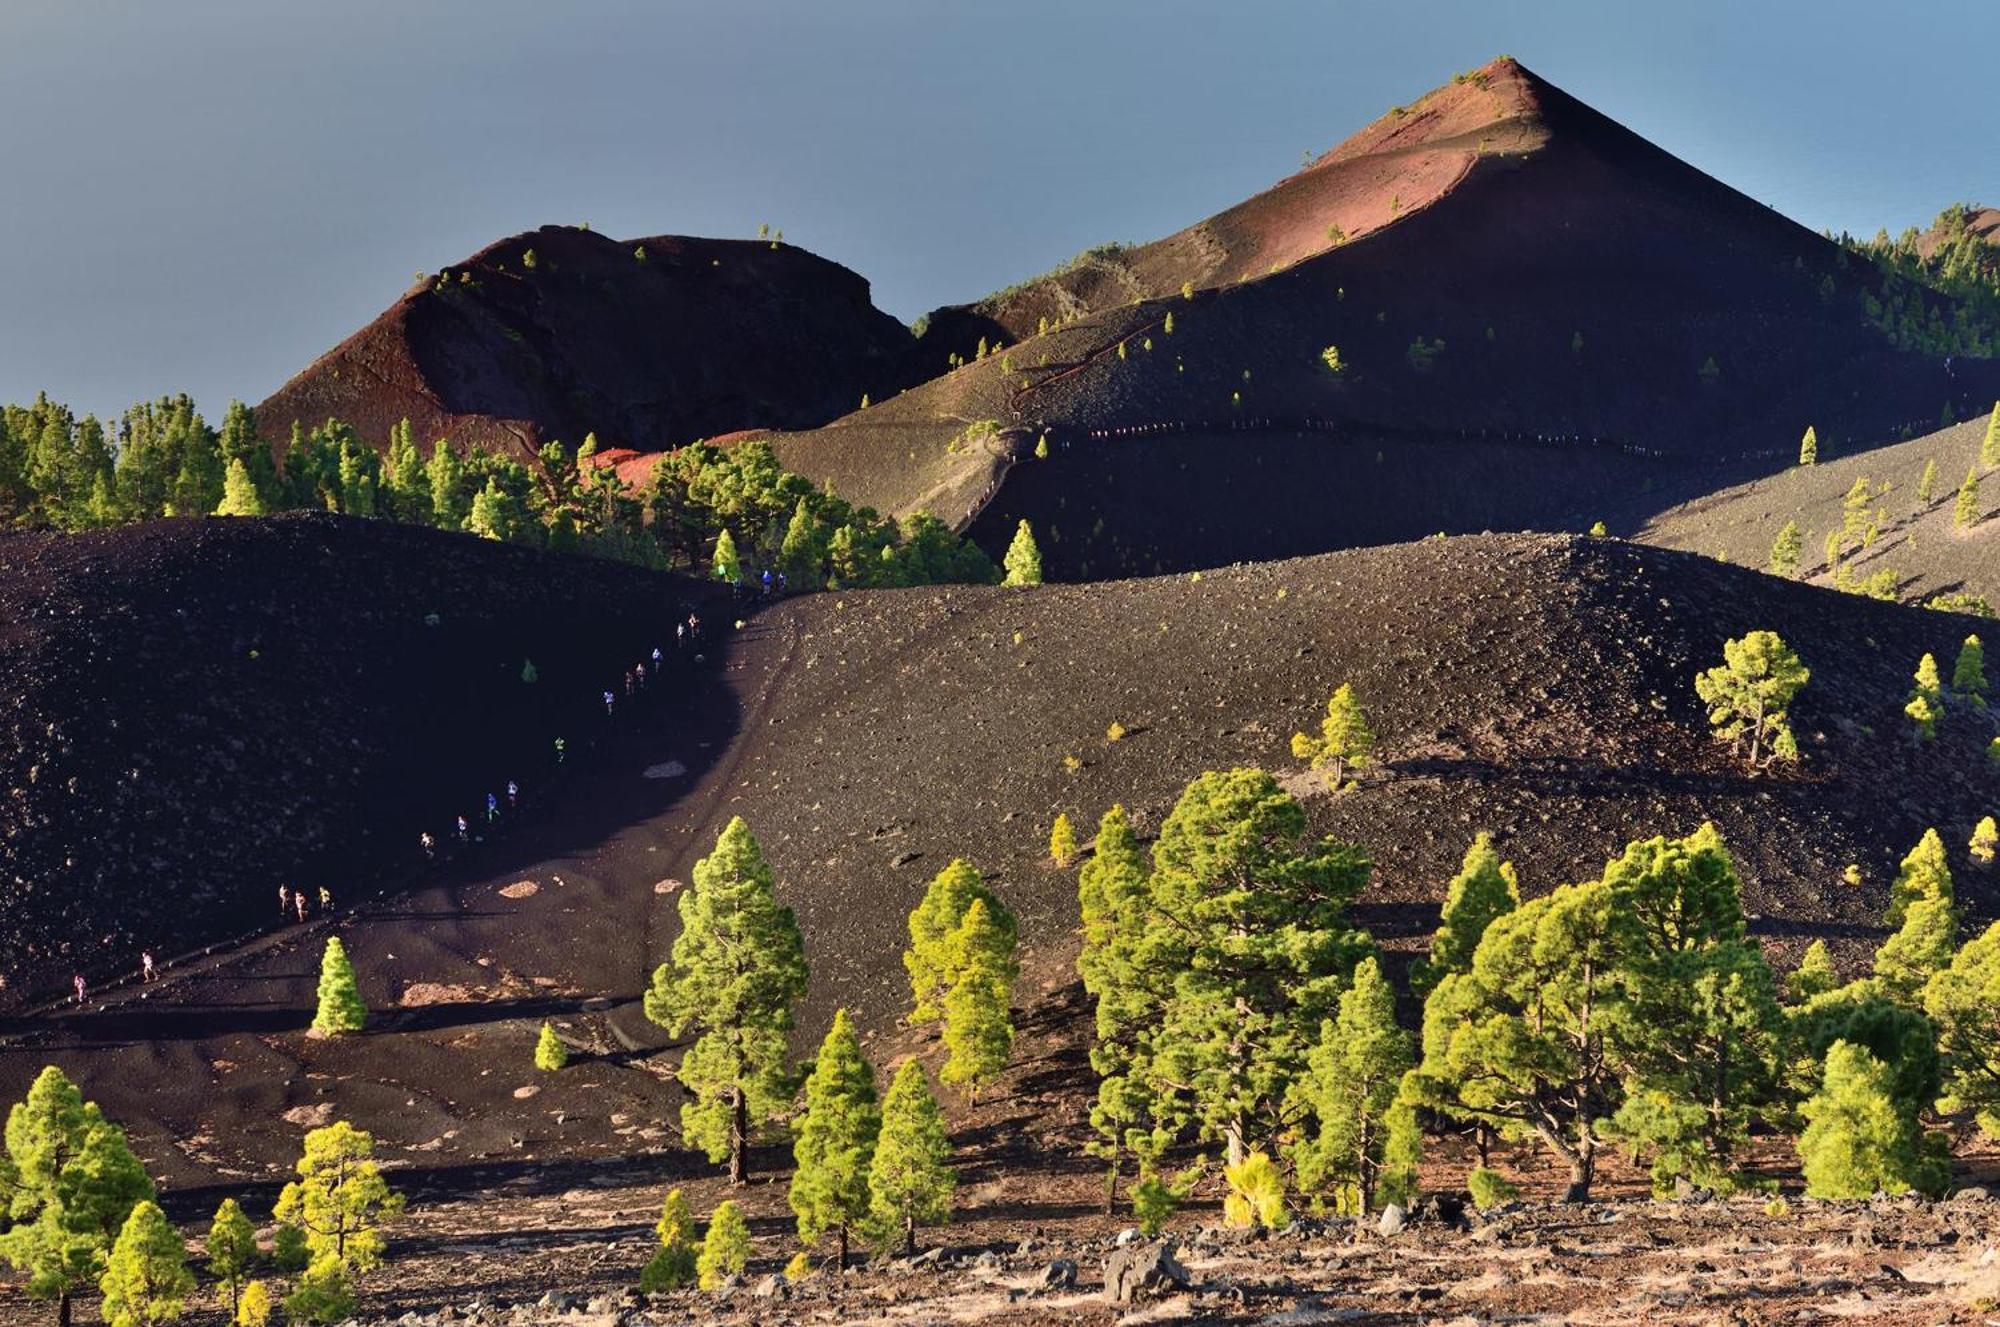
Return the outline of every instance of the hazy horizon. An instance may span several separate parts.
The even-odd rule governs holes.
[[[1922,24],[1889,22],[1856,4],[1685,5],[1654,14],[1565,0],[1512,16],[1453,0],[1422,12],[1277,2],[1241,12],[1179,2],[947,9],[894,0],[825,7],[773,0],[700,8],[611,0],[561,12],[520,0],[365,1],[303,12],[248,0],[190,0],[171,6],[60,0],[9,0],[0,17],[0,223],[9,242],[0,251],[0,401],[42,391],[106,415],[163,392],[190,390],[213,421],[231,396],[255,402],[392,302],[413,278],[543,222],[588,222],[604,233],[749,235],[763,222],[869,279],[878,305],[904,320],[1038,273],[1093,243],[1156,238],[1268,185],[1385,111],[1503,52],[1686,160],[1814,229],[1897,232],[1957,201],[2000,201],[2000,103],[1985,67],[2000,10],[1971,2],[1931,6]]]

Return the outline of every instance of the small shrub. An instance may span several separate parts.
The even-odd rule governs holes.
[[[1781,1196],[1774,1196],[1764,1206],[1762,1210],[1767,1217],[1774,1219],[1783,1219],[1790,1214],[1790,1206],[1786,1199]]]
[[[805,1280],[813,1274],[814,1268],[809,1254],[801,1250],[786,1263],[783,1273],[786,1280],[795,1283]]]
[[[1116,743],[1120,741],[1127,735],[1128,731],[1122,723],[1114,721],[1106,728],[1106,740],[1111,743]]]
[[[1253,1152],[1240,1163],[1225,1168],[1225,1179],[1230,1189],[1224,1201],[1224,1222],[1231,1227],[1246,1229],[1260,1225],[1267,1229],[1279,1229],[1291,1220],[1284,1201],[1284,1180],[1281,1172],[1269,1156],[1261,1152]]]
[[[1068,754],[1063,759],[1063,765],[1067,773],[1074,775],[1082,768],[1084,763],[1081,758],[1073,754]]]
[[[1514,1201],[1520,1195],[1518,1186],[1491,1169],[1480,1167],[1472,1170],[1467,1177],[1467,1189],[1476,1207],[1483,1211]]]

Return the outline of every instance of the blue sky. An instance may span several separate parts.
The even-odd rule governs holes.
[[[1900,229],[1961,198],[2000,202],[2000,3],[1936,0],[1909,18],[1847,0],[1623,3],[1619,0],[1129,3],[1124,0],[708,0],[702,4],[607,0],[0,0],[0,401],[43,389],[100,413],[167,391],[190,390],[213,418],[232,395],[255,401],[393,300],[412,277],[542,221],[585,222],[610,234],[750,234],[761,221],[870,278],[878,304],[903,318],[1013,282],[1094,243],[1157,237],[1263,187],[1385,110],[1502,51],[1714,175],[1815,228]]]

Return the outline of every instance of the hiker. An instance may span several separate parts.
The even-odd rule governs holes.
[[[291,908],[290,892],[287,886],[281,883],[278,887],[278,895],[281,918],[288,916]]]
[[[605,712],[608,718],[614,714],[615,696],[612,690],[606,689],[602,696]]]
[[[499,816],[498,796],[492,792],[487,792],[486,797],[486,819],[489,824],[496,822]]]
[[[456,828],[458,839],[463,843],[469,841],[469,822],[463,814],[458,814],[456,818]]]
[[[655,646],[651,652],[651,660],[655,673],[659,670],[662,664],[663,655],[662,650],[659,646]]]
[[[329,889],[322,884],[318,889],[319,905],[322,913],[330,913],[332,909],[332,897]]]
[[[155,958],[151,950],[143,950],[141,956],[142,982],[149,983],[156,981]]]
[[[510,811],[518,809],[519,793],[519,786],[517,782],[509,780],[506,787],[508,806]]]
[[[566,757],[566,740],[559,736],[554,739],[554,746],[557,764],[562,766]]]
[[[72,976],[75,993],[75,1001],[79,1006],[84,1003],[86,995],[86,984],[85,979],[81,973],[77,973]]]
[[[304,923],[307,919],[307,895],[303,889],[294,890],[294,902],[296,906],[297,921]]]
[[[769,598],[773,589],[774,579],[773,572],[767,568],[761,572],[761,593],[764,598]]]
[[[676,639],[677,649],[684,648],[686,640],[687,628],[686,623],[676,623]]]
[[[427,860],[434,860],[436,843],[433,835],[427,830],[420,833],[419,840],[421,850]]]

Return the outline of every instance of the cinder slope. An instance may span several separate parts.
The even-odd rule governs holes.
[[[601,445],[654,450],[745,427],[807,427],[854,408],[868,392],[880,397],[908,383],[909,330],[871,305],[867,281],[845,268],[791,245],[665,236],[619,241],[574,227],[548,226],[495,243],[403,295],[389,310],[284,385],[255,410],[260,432],[281,442],[295,420],[309,429],[338,416],[378,443],[400,418],[410,417],[418,438],[526,451],[553,437],[575,445],[594,430]]]
[[[1860,519],[1864,533],[1873,526],[1873,537],[1847,539],[1843,561],[1852,576],[1865,579],[1893,571],[1898,595],[1911,600],[1951,591],[1973,592],[2000,608],[2000,473],[1976,465],[1987,422],[1982,418],[1908,441],[1837,457],[1722,490],[1666,510],[1638,529],[1637,539],[1767,568],[1771,547],[1786,522],[1796,522],[1804,541],[1799,574],[1820,584],[1832,583],[1825,547],[1827,536],[1846,525],[1845,499],[1858,479],[1866,479],[1872,496]],[[1977,523],[1961,529],[1955,519],[1958,489],[1970,468],[1981,475]],[[1935,462],[1937,472],[1929,501],[1918,500],[1925,464]]]

